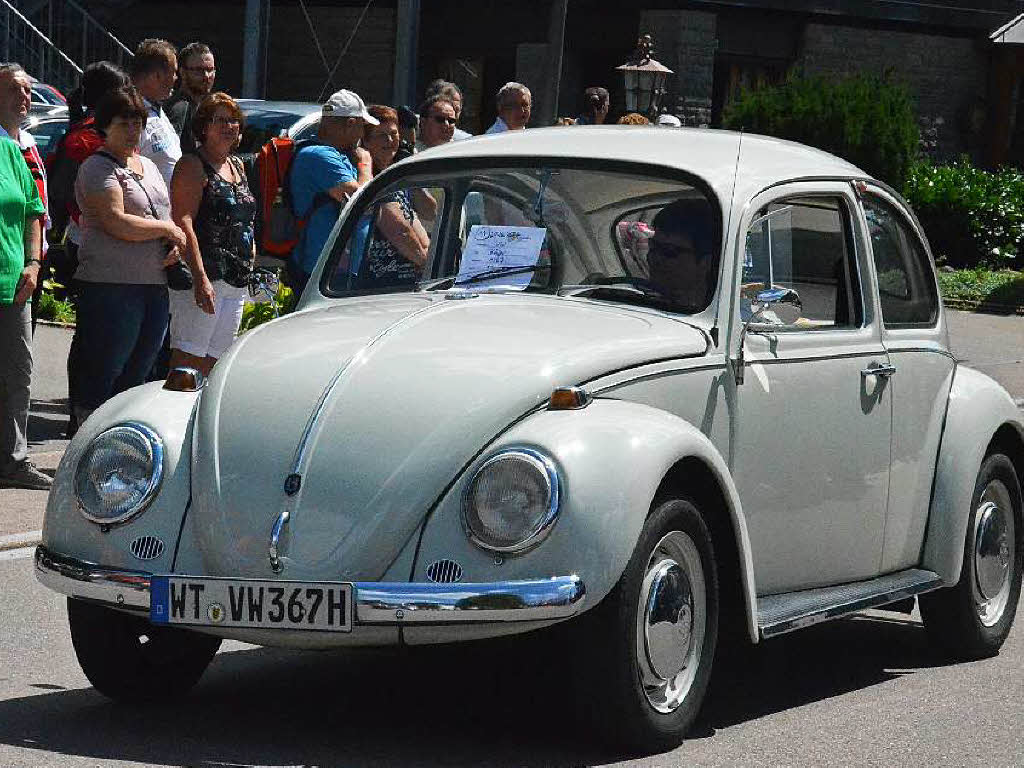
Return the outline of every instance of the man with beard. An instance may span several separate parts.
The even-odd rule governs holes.
[[[201,100],[212,92],[216,73],[215,59],[209,46],[201,42],[192,42],[181,49],[178,55],[179,71],[179,87],[165,105],[166,113],[180,138],[182,153],[195,152],[196,142],[192,132],[192,119]]]

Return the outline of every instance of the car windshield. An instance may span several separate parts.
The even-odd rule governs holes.
[[[242,153],[258,151],[270,138],[278,136],[289,128],[311,111],[319,111],[319,105],[307,106],[303,105],[292,108],[285,105],[278,106],[262,103],[258,106],[242,102],[241,106],[245,116],[245,127],[238,151]]]
[[[406,175],[355,211],[333,245],[326,272],[325,291],[332,296],[403,291],[541,292],[647,305],[678,312],[695,313],[707,308],[714,294],[720,248],[721,220],[718,205],[701,186],[678,179],[624,171],[594,170],[553,166],[544,167],[471,170],[434,176]]]
[[[31,120],[24,126],[35,140],[41,156],[45,158],[55,149],[57,140],[67,131],[68,123],[67,119],[37,121]]]

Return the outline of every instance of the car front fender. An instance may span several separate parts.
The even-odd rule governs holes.
[[[49,551],[108,567],[162,573],[170,572],[181,523],[190,498],[190,468],[192,416],[199,393],[164,391],[161,383],[155,382],[132,389],[113,398],[91,414],[70,443],[58,467],[48,500],[42,532],[42,543]],[[96,436],[110,427],[129,421],[139,422],[154,430],[161,438],[164,450],[163,478],[159,490],[147,508],[123,524],[112,526],[102,526],[88,520],[80,513],[74,489],[74,477],[80,458]],[[141,536],[154,536],[163,544],[161,554],[143,561],[131,552],[131,542]],[[161,548],[154,544],[146,555]]]
[[[1006,390],[991,378],[968,367],[958,366],[951,389],[937,463],[926,537],[923,550],[922,567],[937,573],[947,585],[955,584],[959,579],[963,561],[964,543],[971,510],[970,505],[981,463],[997,431],[1006,426],[1015,430],[1020,444],[1024,444],[1024,419]],[[1011,457],[1019,468],[1022,457]]]
[[[694,426],[665,411],[629,401],[597,399],[581,410],[535,412],[510,428],[478,455],[452,487],[426,522],[411,580],[426,581],[429,565],[446,558],[461,564],[464,582],[486,582],[579,574],[586,588],[585,610],[598,604],[618,581],[631,556],[655,496],[669,472],[680,460],[697,458],[709,469],[718,484],[727,509],[711,511],[729,516],[738,551],[749,636],[756,642],[756,605],[752,561],[745,518],[726,463],[710,440]],[[514,447],[532,448],[553,458],[561,480],[561,511],[549,534],[538,546],[522,554],[498,556],[471,543],[464,530],[461,513],[463,493],[481,464],[497,452]]]

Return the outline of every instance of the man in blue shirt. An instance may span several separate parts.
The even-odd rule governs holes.
[[[343,89],[332,95],[322,109],[318,143],[302,148],[293,158],[289,179],[293,209],[296,216],[307,220],[301,237],[289,259],[289,270],[296,292],[303,290],[337,219],[342,204],[360,187],[373,178],[370,154],[359,145],[366,124],[377,125],[379,121],[368,113],[362,99],[353,92]]]

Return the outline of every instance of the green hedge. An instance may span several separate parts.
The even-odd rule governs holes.
[[[836,81],[792,73],[783,84],[745,92],[723,115],[723,127],[788,139],[825,150],[849,161],[867,172],[899,189],[903,187],[912,162],[917,155],[920,137],[912,101],[905,86],[889,77],[871,74],[860,74]]]
[[[1022,268],[1017,253],[1024,238],[1024,175],[1014,169],[1002,169],[996,172],[987,172],[972,166],[965,157],[953,165],[934,165],[928,162],[917,162],[912,167],[903,193],[921,221],[938,262],[957,268],[989,267],[993,269]]]
[[[1024,273],[1009,270],[993,271],[982,269],[966,269],[953,271],[940,270],[938,274],[940,289],[944,300],[986,303],[1013,307],[1024,306]]]

